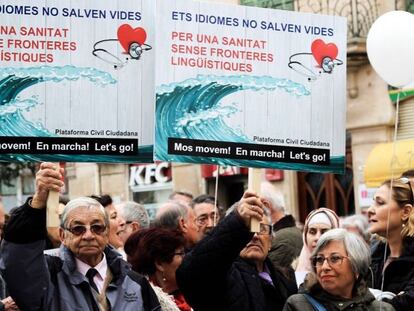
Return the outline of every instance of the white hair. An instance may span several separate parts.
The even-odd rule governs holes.
[[[264,182],[263,184],[262,182],[260,196],[265,199],[269,201],[271,208],[275,211],[285,212],[285,203],[284,199],[283,194],[278,191],[274,186],[267,182]]]
[[[65,228],[67,220],[69,213],[76,209],[80,208],[95,209],[99,209],[99,210],[102,214],[104,218],[105,224],[108,228],[109,226],[109,220],[104,208],[98,201],[89,197],[79,197],[68,202],[65,207],[62,214],[61,219],[61,224],[60,224],[62,228]]]
[[[124,203],[123,202],[122,207],[123,207],[122,214],[125,219],[125,221],[131,221],[138,222],[140,226],[140,228],[149,228],[150,224],[150,222],[148,214],[145,208],[145,207],[138,203],[132,201],[128,201]]]

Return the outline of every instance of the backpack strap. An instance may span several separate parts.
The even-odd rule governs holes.
[[[310,295],[308,294],[303,294],[303,295],[313,307],[315,311],[327,311],[327,309],[318,301]]]
[[[145,311],[160,311],[162,310],[159,302],[157,297],[148,280],[143,276],[132,270],[127,271],[127,275],[141,286],[141,290],[143,301],[143,306]]]

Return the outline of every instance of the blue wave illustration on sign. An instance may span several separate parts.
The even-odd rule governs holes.
[[[283,79],[267,76],[258,76],[238,75],[230,76],[198,75],[197,77],[185,80],[181,82],[158,86],[156,92],[156,124],[155,133],[156,137],[155,152],[156,158],[174,162],[201,163],[253,167],[262,167],[309,171],[332,172],[344,172],[344,156],[331,156],[329,166],[254,160],[236,160],[211,157],[178,155],[168,154],[168,138],[182,138],[199,140],[244,143],[255,143],[244,135],[241,130],[229,127],[224,120],[239,111],[236,104],[222,104],[222,99],[231,94],[244,90],[257,91],[283,91],[297,97],[310,96],[310,92],[304,85],[287,79]]]
[[[50,82],[59,83],[63,81],[76,81],[80,79],[85,79],[97,86],[103,87],[117,82],[109,73],[89,67],[77,67],[69,65],[65,66],[44,66],[24,68],[0,68],[0,136],[43,137],[59,137],[50,132],[39,123],[34,123],[28,120],[24,116],[24,112],[28,111],[41,104],[36,96],[24,99],[19,96],[23,91],[37,84],[45,82]],[[100,162],[130,162],[137,161],[138,156],[121,156],[91,155],[65,155],[53,154],[49,155],[23,154],[0,154],[0,160],[7,161],[37,161]],[[146,162],[152,162],[152,157],[153,146],[139,146],[139,160]]]

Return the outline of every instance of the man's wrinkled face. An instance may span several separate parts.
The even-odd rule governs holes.
[[[218,211],[214,204],[208,203],[197,203],[199,204],[195,204],[193,208],[196,220],[196,224],[200,232],[204,235],[210,230],[214,227],[215,227],[219,219]]]
[[[263,217],[263,220],[261,224],[261,233],[255,233],[252,239],[240,253],[240,257],[246,260],[251,261],[257,264],[260,264],[264,262],[268,254],[270,248],[271,242],[271,226],[269,225],[269,221],[267,217]]]
[[[89,262],[101,256],[105,247],[108,243],[108,229],[105,223],[105,219],[102,210],[98,207],[86,208],[88,207],[79,207],[69,212],[64,229],[61,229],[61,235],[62,243],[73,252],[76,257],[85,262]],[[78,234],[83,231],[85,233]]]
[[[124,218],[119,215],[117,211],[117,210],[113,204],[109,205],[105,207],[105,212],[107,213],[109,220],[109,242],[113,247],[118,248],[123,247],[124,243],[120,236],[123,234],[125,227],[125,222]]]
[[[184,228],[183,234],[187,242],[187,246],[193,246],[202,238],[201,233],[196,225],[195,218],[195,216],[192,208],[187,206],[188,210],[188,218],[185,224],[185,230]]]

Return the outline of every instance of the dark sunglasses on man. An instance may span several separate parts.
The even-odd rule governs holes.
[[[94,234],[101,235],[106,230],[106,226],[102,224],[93,224],[89,226],[81,225],[76,225],[72,227],[63,228],[66,230],[77,236],[80,236],[86,233],[88,226],[89,228],[89,230]]]

